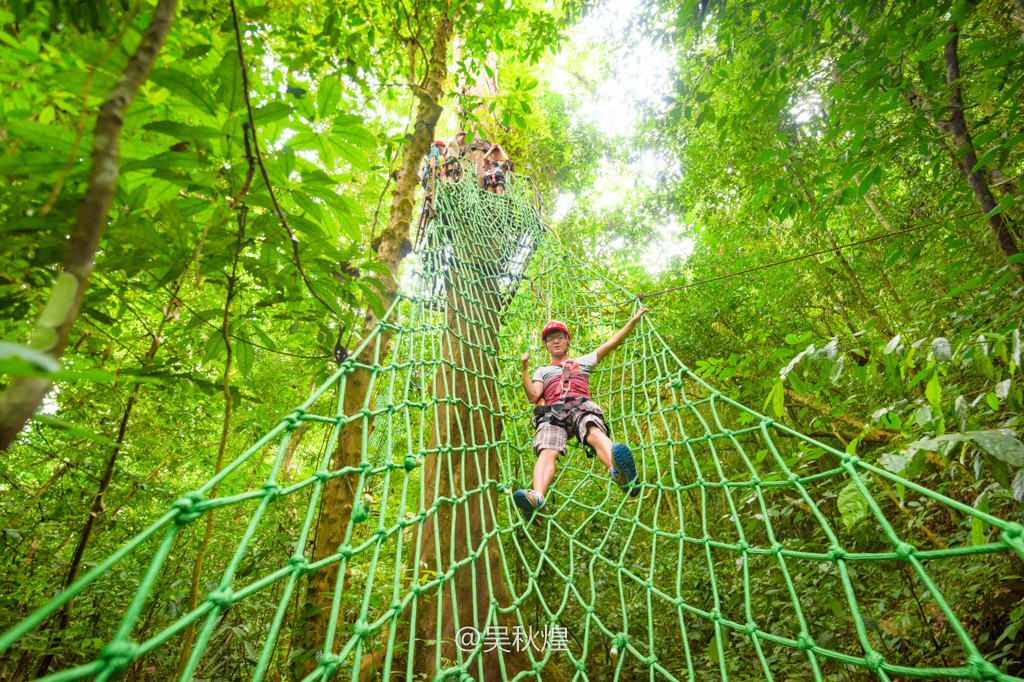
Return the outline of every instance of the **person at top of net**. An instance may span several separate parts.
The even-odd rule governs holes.
[[[461,176],[461,168],[460,163],[461,159],[465,158],[468,146],[465,142],[466,135],[466,131],[458,131],[455,135],[447,144],[445,151],[445,169],[446,177],[452,181],[457,181]]]
[[[436,180],[445,178],[445,168],[444,161],[445,143],[440,140],[436,140],[422,160],[419,175],[420,183],[424,190],[424,201],[418,225],[416,241],[417,245],[422,238],[428,218],[435,216],[435,210],[433,202],[433,192],[435,188]]]
[[[582,444],[590,446],[608,472],[612,482],[632,497],[639,495],[640,487],[634,484],[637,478],[635,462],[630,448],[625,443],[612,443],[602,409],[590,398],[589,375],[600,362],[626,339],[643,316],[648,312],[648,308],[640,308],[627,323],[594,351],[576,358],[570,357],[570,331],[563,322],[552,320],[545,325],[541,333],[541,339],[550,357],[550,363],[529,374],[530,355],[526,353],[521,357],[523,386],[529,401],[535,404],[533,424],[536,430],[532,446],[537,459],[533,472],[532,488],[516,490],[512,499],[529,523],[535,513],[544,507],[547,490],[553,480],[558,456],[566,452],[569,437],[574,437]]]
[[[485,191],[503,195],[506,182],[505,173],[509,168],[509,159],[499,144],[493,144],[485,155],[483,161],[483,182]]]
[[[422,160],[419,177],[421,184],[426,192],[426,196],[429,197],[431,188],[429,182],[432,172],[435,172],[442,180],[445,176],[445,169],[444,160],[446,144],[440,140],[436,140]]]

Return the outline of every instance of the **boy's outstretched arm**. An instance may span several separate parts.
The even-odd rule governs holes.
[[[521,358],[523,387],[528,399],[532,404],[536,404],[542,395],[543,383],[533,381],[529,372],[529,353],[524,353]]]
[[[649,308],[644,307],[639,309],[636,313],[621,329],[616,332],[604,343],[597,348],[596,353],[598,361],[601,361],[624,341],[632,331],[641,318],[649,311]]]

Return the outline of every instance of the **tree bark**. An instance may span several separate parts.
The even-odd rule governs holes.
[[[108,218],[109,207],[117,187],[120,161],[119,140],[125,114],[142,84],[147,78],[167,37],[176,13],[177,0],[159,0],[143,39],[101,107],[95,128],[92,166],[85,195],[70,235],[61,271],[43,310],[34,324],[30,346],[59,360],[68,341],[72,327],[81,309],[84,293],[95,264],[96,252]],[[52,386],[52,380],[35,377],[16,377],[0,397],[0,451],[6,450],[38,407]]]
[[[378,291],[384,307],[389,308],[398,291],[397,276],[399,264],[412,250],[409,234],[420,163],[432,144],[437,122],[443,110],[440,104],[447,76],[447,60],[453,25],[448,16],[441,16],[434,28],[429,63],[423,85],[409,84],[419,101],[411,139],[404,150],[393,193],[388,224],[382,232],[377,250],[378,257],[389,273],[379,276],[384,288]],[[293,631],[292,648],[306,650],[306,654],[293,658],[292,673],[298,678],[306,677],[316,666],[313,649],[324,644],[330,618],[337,563],[309,574],[306,596]],[[313,563],[334,554],[344,539],[351,516],[355,497],[355,487],[351,476],[332,478],[324,484],[320,505],[320,518],[313,541]],[[341,432],[330,462],[332,471],[358,465],[362,458],[362,437],[365,419],[348,422]],[[363,408],[373,376],[369,371],[356,368],[346,379],[343,409],[345,415],[355,414]],[[355,359],[357,364],[370,365],[384,360],[390,347],[391,333],[385,329],[380,329],[377,351],[372,343]],[[368,311],[361,326],[362,337],[367,338],[378,329],[379,319]]]
[[[462,504],[442,503],[419,530],[419,565],[412,568],[418,574],[423,567],[440,577],[477,551],[480,557],[467,562],[435,590],[425,591],[415,604],[414,639],[410,646],[414,675],[435,675],[439,659],[457,660],[456,627],[475,624],[480,631],[488,625],[509,627],[505,617],[491,611],[493,607],[507,608],[512,601],[502,572],[497,540],[488,536],[498,525],[493,512],[498,508],[497,494],[489,482],[499,477],[499,452],[494,443],[501,439],[503,428],[497,386],[500,295],[495,277],[483,275],[485,262],[474,263],[457,244],[452,286],[448,290],[447,324],[442,340],[442,356],[432,390],[438,400],[429,450],[439,454],[426,459],[422,477],[426,509],[440,499],[469,495]],[[469,675],[480,682],[510,677],[531,667],[524,651],[503,652],[498,648],[480,654],[469,668]],[[418,549],[412,545],[407,562],[412,567]],[[456,240],[466,230],[454,230]]]
[[[944,55],[947,81],[950,92],[950,124],[953,144],[959,159],[959,164],[966,177],[981,210],[988,214],[996,208],[997,204],[987,183],[982,169],[974,170],[977,163],[977,157],[964,114],[964,108],[958,52],[959,31],[955,23],[947,29],[951,36],[945,46]],[[1012,227],[1003,212],[986,218],[986,222],[1005,258],[1016,255],[1019,251],[1012,234]],[[1021,264],[1013,263],[1012,267],[1023,275]]]

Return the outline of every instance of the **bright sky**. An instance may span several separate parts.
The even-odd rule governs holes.
[[[574,123],[595,125],[606,136],[627,145],[632,137],[644,106],[656,106],[673,91],[672,58],[667,52],[646,39],[627,33],[631,16],[643,0],[613,0],[602,5],[573,30],[569,47],[558,54],[548,76],[551,89],[578,103],[573,115]],[[651,150],[645,150],[636,162],[625,164],[605,159],[600,163],[595,184],[584,199],[597,211],[610,210],[625,201],[634,187],[650,189],[672,162]],[[689,256],[693,248],[693,241],[685,236],[686,227],[674,219],[652,228],[662,236],[641,258],[652,273],[662,270],[674,256]],[[578,197],[568,193],[558,196],[554,203],[553,219],[557,224],[570,212]],[[577,76],[581,76],[589,83],[586,87]],[[602,73],[602,65],[607,65],[608,73]],[[626,247],[612,242],[613,247]]]

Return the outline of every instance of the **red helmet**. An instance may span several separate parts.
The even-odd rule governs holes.
[[[434,143],[434,146],[438,146],[442,147],[446,146],[445,142],[444,142],[440,140],[436,140]]]
[[[551,320],[544,326],[541,334],[542,342],[548,333],[552,331],[563,331],[569,340],[571,340],[571,335],[565,323],[557,320]]]

